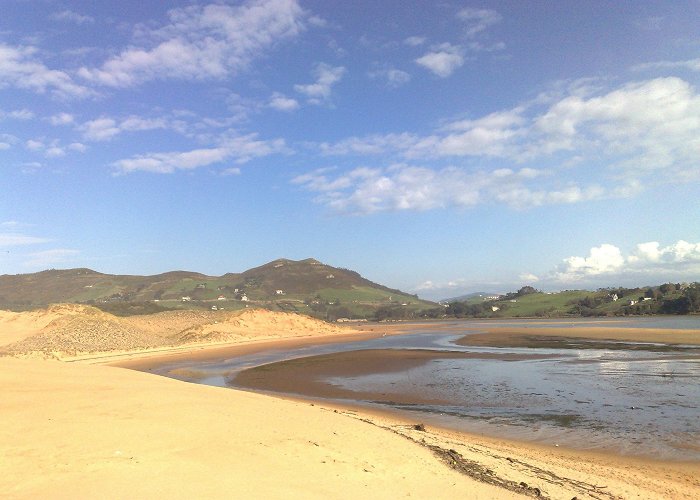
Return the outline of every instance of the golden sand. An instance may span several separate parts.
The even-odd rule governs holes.
[[[423,498],[510,498],[538,493],[549,498],[700,498],[699,464],[652,462],[509,442],[418,426],[394,416],[187,383],[117,367],[0,357],[0,465],[0,493],[7,498],[359,498],[393,498],[409,496]],[[323,342],[347,337],[340,330],[308,332],[301,338],[298,330],[272,327],[291,318],[268,313],[252,318],[266,343],[259,345],[254,337],[236,336],[228,348],[283,345],[289,342]],[[22,328],[10,329],[0,322],[0,338],[21,337]],[[40,331],[48,326],[27,317],[18,319]],[[196,348],[200,355],[214,349],[205,343]],[[271,328],[277,331],[278,340],[270,339]]]

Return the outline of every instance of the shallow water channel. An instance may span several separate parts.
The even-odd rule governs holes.
[[[338,389],[336,399],[411,412],[418,421],[469,432],[582,449],[591,449],[670,460],[700,461],[700,346],[670,346],[659,344],[645,344],[644,348],[590,348],[517,348],[460,346],[453,343],[466,334],[475,333],[476,322],[464,322],[464,331],[460,331],[459,323],[453,323],[449,331],[434,329],[427,323],[421,332],[352,343],[315,346],[286,351],[274,351],[216,361],[180,362],[159,367],[153,371],[168,376],[216,386],[241,387],[235,377],[243,370],[264,365],[265,377],[284,376],[284,362],[270,365],[285,360],[323,356],[324,366],[332,367],[320,376],[325,385]],[[426,357],[422,362],[390,370],[357,369],[333,374],[333,353],[372,350],[375,356],[387,349],[462,353],[463,357]],[[700,329],[700,317],[674,326],[659,319],[655,322],[606,322],[605,326],[616,327]],[[314,397],[313,389],[301,383],[293,393]],[[601,325],[595,322],[574,322],[573,326]],[[508,326],[529,325],[524,320]],[[312,364],[316,358],[307,358],[303,363]]]

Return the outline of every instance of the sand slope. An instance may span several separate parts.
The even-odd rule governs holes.
[[[37,311],[18,313],[0,311],[0,352],[14,356],[68,360],[102,353],[153,350],[176,347],[233,343],[244,341],[309,336],[318,336],[345,333],[351,330],[301,315],[263,310],[223,311],[170,311],[149,315],[126,317],[118,317],[89,306],[70,304],[61,304]]]
[[[0,433],[0,491],[12,498],[284,498],[393,498],[411,496],[422,498],[510,498],[516,495],[491,485],[480,484],[446,467],[429,451],[399,436],[363,422],[309,404],[284,401],[250,393],[193,385],[119,368],[0,358],[0,388],[3,394]]]

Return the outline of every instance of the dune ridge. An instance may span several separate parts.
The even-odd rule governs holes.
[[[0,311],[0,354],[22,357],[68,360],[87,355],[116,352],[125,353],[144,350],[232,343],[245,341],[348,333],[352,330],[296,314],[255,309],[248,309],[240,311],[169,311],[139,316],[119,317],[90,306],[71,304],[58,304],[36,311],[15,313],[8,311]]]

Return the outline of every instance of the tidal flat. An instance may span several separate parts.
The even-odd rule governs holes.
[[[412,325],[405,328],[413,332],[340,345],[324,345],[186,365],[199,373],[196,382],[370,406],[387,411],[409,412],[414,418],[456,430],[584,450],[608,451],[619,454],[679,461],[700,461],[700,320],[696,318],[697,329],[689,328],[693,323],[683,322],[684,328],[674,328],[672,322],[650,325],[642,320],[568,322],[519,321],[496,323],[467,321]],[[160,367],[159,371],[176,378],[185,366]]]

